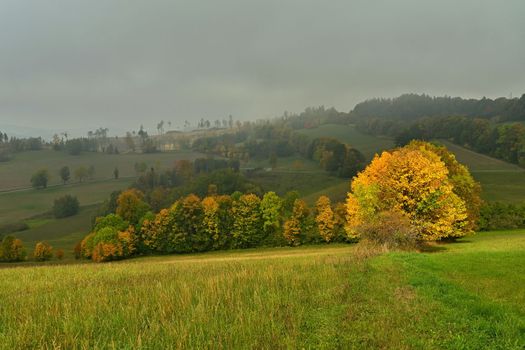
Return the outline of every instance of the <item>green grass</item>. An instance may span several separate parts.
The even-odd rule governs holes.
[[[345,180],[332,176],[325,172],[286,172],[273,171],[269,172],[261,172],[253,175],[249,179],[261,187],[263,191],[275,191],[277,194],[282,195],[289,191],[297,190],[301,196],[307,196],[313,193],[322,192],[325,188],[333,186],[340,183]]]
[[[522,349],[525,345],[525,231],[484,233],[464,239],[458,243],[439,246],[431,253],[392,253],[365,259],[356,254],[356,246],[336,245],[221,252],[190,255],[143,258],[116,263],[8,268],[0,269],[0,299],[7,301],[0,306],[0,349],[47,348],[88,349],[115,348],[124,349],[198,348],[235,349],[253,348],[378,349]]]
[[[379,153],[384,150],[390,149],[395,146],[392,139],[367,135],[357,131],[353,125],[325,124],[316,128],[310,129],[304,129],[297,131],[299,132],[313,138],[324,137],[329,137],[337,139],[340,141],[348,144],[362,152],[368,159],[372,159],[375,153]]]
[[[467,166],[476,180],[480,182],[483,190],[482,195],[483,199],[487,201],[497,201],[513,203],[519,203],[525,201],[525,169],[521,168],[516,165],[505,162],[501,160],[477,153],[444,140],[438,141],[445,145],[448,149],[454,153],[458,161]]]
[[[54,199],[67,194],[77,196],[81,205],[84,206],[99,203],[108,198],[110,193],[115,190],[127,188],[132,182],[132,179],[121,179],[117,180],[112,180],[91,182],[87,182],[80,184],[74,184],[63,186],[51,187],[46,189],[34,190],[35,189],[14,192],[0,193],[0,223],[19,221],[52,210]]]
[[[119,168],[119,173],[121,177],[128,177],[136,175],[134,168],[135,163],[145,162],[149,167],[171,168],[176,160],[185,159],[193,159],[204,156],[199,153],[187,151],[183,151],[148,154],[126,154],[110,155],[102,153],[87,152],[77,156],[72,156],[64,152],[58,152],[50,150],[40,150],[42,151],[23,152],[14,154],[14,159],[7,162],[0,162],[0,172],[2,181],[0,183],[0,191],[16,188],[31,187],[30,178],[37,170],[45,168],[49,170],[51,177],[49,185],[60,184],[61,180],[58,171],[64,166],[70,166],[72,181],[76,181],[73,178],[74,170],[81,166],[87,167],[91,165],[95,166],[95,180],[106,180],[112,178],[115,167]]]
[[[65,254],[64,259],[73,259],[73,248],[89,231],[91,227],[91,221],[96,212],[97,206],[82,207],[78,215],[60,219],[33,219],[27,221],[30,227],[28,230],[13,234],[15,237],[20,238],[23,242],[29,254],[33,251],[36,243],[40,241],[46,241],[54,248],[64,250]]]

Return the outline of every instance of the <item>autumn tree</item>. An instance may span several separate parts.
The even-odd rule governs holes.
[[[459,163],[456,159],[455,155],[449,151],[445,146],[437,145],[421,141],[412,141],[408,146],[408,148],[425,152],[432,152],[438,155],[447,168],[449,180],[453,187],[453,192],[461,198],[464,202],[467,210],[468,220],[467,228],[471,230],[476,228],[476,224],[479,218],[480,209],[483,203],[480,195],[481,191],[481,186],[478,182],[474,180],[467,167]]]
[[[220,229],[219,212],[219,204],[216,199],[212,196],[208,196],[202,200],[203,216],[203,229],[206,236],[210,237],[213,242],[213,247],[216,249],[220,247],[220,237],[221,233]]]
[[[21,240],[9,235],[3,238],[0,244],[0,261],[7,262],[12,262],[21,261],[26,258],[26,251]]]
[[[410,223],[416,230],[420,240],[436,240],[451,236],[455,237],[470,233],[467,210],[464,202],[453,190],[453,185],[449,179],[449,172],[445,164],[435,152],[405,147],[389,152],[383,152],[381,156],[376,156],[369,166],[352,181],[351,190],[347,198],[347,234],[351,237],[358,237],[360,233],[360,228],[363,224],[377,219],[382,211],[398,212],[409,219]]]
[[[38,242],[35,246],[34,252],[33,253],[33,257],[38,261],[44,261],[49,260],[52,258],[53,254],[53,248],[46,242]]]
[[[140,233],[141,240],[148,252],[161,253],[183,252],[188,251],[187,244],[187,235],[178,228],[175,216],[179,203],[176,203],[168,209],[163,209],[156,215],[154,219],[147,219],[143,222]]]
[[[232,208],[232,212],[234,220],[232,231],[232,245],[236,248],[244,248],[256,246],[257,244],[261,242],[263,234],[261,224],[260,210],[259,208],[261,199],[254,194],[240,195],[239,200],[233,202]]]
[[[335,227],[335,220],[334,213],[332,209],[330,199],[326,196],[320,196],[316,204],[316,212],[317,214],[315,219],[317,226],[319,234],[325,242],[330,242],[333,240],[335,233],[334,229]]]
[[[296,246],[301,244],[309,228],[308,225],[308,217],[310,213],[306,202],[300,199],[296,199],[294,203],[292,214],[290,218],[285,222],[283,234],[288,243],[293,246]]]
[[[116,214],[120,216],[131,224],[136,225],[142,217],[149,209],[148,204],[143,201],[144,196],[143,193],[135,189],[130,189],[123,192],[118,196],[117,203]]]

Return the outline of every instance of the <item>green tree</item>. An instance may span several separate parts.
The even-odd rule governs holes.
[[[283,203],[279,196],[274,192],[267,192],[263,197],[260,204],[260,208],[262,221],[262,227],[266,237],[274,234],[279,231],[281,223],[281,215],[282,207]]]
[[[74,175],[76,179],[80,182],[81,182],[89,175],[87,167],[81,166],[75,170]]]
[[[65,166],[61,168],[59,172],[60,177],[65,185],[70,179],[70,170],[68,166]]]
[[[232,211],[234,219],[232,234],[232,245],[237,248],[242,248],[253,247],[257,245],[262,241],[263,235],[260,212],[260,198],[253,194],[248,194],[240,196],[239,200],[233,202]]]
[[[31,182],[33,187],[38,189],[39,188],[46,188],[50,178],[50,176],[47,170],[46,169],[42,169],[38,171],[31,177]]]

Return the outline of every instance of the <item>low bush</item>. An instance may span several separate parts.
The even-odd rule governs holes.
[[[516,204],[508,204],[496,202],[487,203],[482,206],[480,212],[480,216],[478,222],[478,226],[479,230],[487,230],[510,229],[525,227],[525,204],[518,205]]]
[[[378,214],[375,219],[362,224],[358,227],[359,235],[361,239],[377,245],[382,246],[390,250],[414,250],[419,248],[420,242],[417,230],[410,222],[410,220],[407,216],[395,211],[385,211]]]

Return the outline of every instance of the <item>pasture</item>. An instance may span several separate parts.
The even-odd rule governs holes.
[[[206,155],[190,151],[184,151],[142,154],[135,153],[117,154],[109,154],[90,152],[86,152],[79,155],[73,156],[61,151],[41,150],[16,153],[11,161],[5,162],[0,162],[0,172],[1,176],[0,191],[31,187],[30,179],[35,172],[41,169],[47,169],[51,176],[49,185],[62,184],[58,171],[64,166],[69,166],[71,173],[71,182],[78,182],[74,177],[74,170],[81,166],[88,167],[94,165],[95,171],[94,180],[107,180],[113,178],[113,172],[115,168],[119,168],[119,176],[123,178],[137,176],[134,167],[135,163],[146,163],[149,167],[162,168],[171,168],[176,160],[185,159],[192,160]]]
[[[467,166],[476,180],[480,182],[483,190],[482,195],[483,199],[487,201],[497,201],[513,203],[519,203],[525,201],[525,169],[521,168],[516,165],[505,162],[501,160],[477,153],[444,140],[438,141],[445,145],[450,151],[454,153],[458,161]]]
[[[394,144],[393,140],[385,137],[378,137],[362,133],[356,130],[353,125],[325,124],[316,128],[308,129],[303,129],[296,131],[312,138],[325,137],[331,137],[348,144],[362,152],[368,160],[371,160],[376,153],[380,153],[381,151],[393,148]]]
[[[485,233],[462,239],[458,243],[435,246],[426,253],[390,253],[366,258],[357,245],[332,245],[219,252],[189,255],[141,258],[117,263],[6,268],[0,269],[0,299],[9,301],[0,307],[0,349],[49,348],[86,349],[121,348],[149,349],[170,348],[203,348],[226,349],[249,348],[306,348],[329,349],[339,348],[504,349],[523,349],[525,342],[525,230]]]

